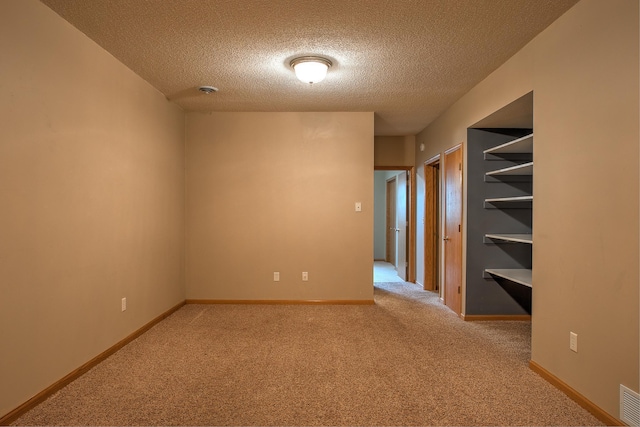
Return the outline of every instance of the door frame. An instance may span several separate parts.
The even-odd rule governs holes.
[[[442,289],[441,283],[442,257],[442,242],[440,239],[442,230],[443,218],[441,210],[442,192],[442,156],[440,153],[425,161],[423,165],[425,178],[424,211],[424,277],[423,290],[438,291]]]
[[[407,212],[408,212],[409,225],[407,228],[407,240],[408,242],[407,257],[408,266],[407,271],[407,282],[415,283],[416,277],[416,231],[416,181],[415,166],[374,166],[374,171],[393,171],[391,170],[405,171],[409,171],[409,178],[407,182],[409,186],[409,192]]]

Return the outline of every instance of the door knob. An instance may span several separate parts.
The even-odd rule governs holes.
[[[449,241],[451,239],[447,236],[446,236],[442,239],[445,241]]]

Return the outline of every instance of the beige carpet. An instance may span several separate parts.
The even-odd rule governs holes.
[[[601,425],[596,419],[528,368],[530,353],[530,323],[520,322],[463,322],[439,303],[437,296],[406,283],[376,283],[375,306],[187,305],[21,418],[14,424],[31,425],[526,425]]]

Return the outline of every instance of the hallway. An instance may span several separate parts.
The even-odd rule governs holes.
[[[396,270],[394,266],[388,262],[380,261],[374,261],[374,283],[387,283],[404,282],[398,275]]]

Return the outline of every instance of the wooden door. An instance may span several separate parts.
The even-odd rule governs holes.
[[[425,164],[424,168],[425,176],[425,200],[424,223],[425,248],[424,249],[425,259],[424,266],[424,283],[423,288],[426,290],[435,291],[439,289],[440,253],[440,202],[440,155],[433,159]]]
[[[444,301],[446,305],[459,315],[461,311],[462,260],[462,234],[461,230],[462,216],[462,147],[458,146],[446,152],[444,162],[444,194],[445,212],[444,224],[445,228],[443,237],[444,243]]]
[[[407,280],[407,225],[408,221],[407,210],[407,196],[408,190],[407,173],[403,172],[397,175],[396,212],[397,255],[396,264],[397,273],[400,278],[405,281]]]
[[[394,265],[396,264],[396,192],[396,181],[395,177],[387,181],[386,196],[386,261]]]

